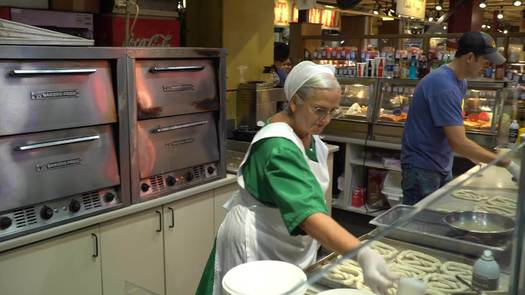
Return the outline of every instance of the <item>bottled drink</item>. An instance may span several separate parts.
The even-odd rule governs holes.
[[[472,285],[480,289],[485,290],[497,290],[499,285],[500,269],[499,264],[495,261],[491,251],[489,250],[485,250],[482,255],[475,263],[473,269]]]
[[[520,126],[519,125],[517,121],[518,120],[513,120],[509,127],[509,143],[513,144],[517,142],[516,141],[518,136]]]
[[[414,80],[418,79],[417,78],[417,61],[415,56],[413,54],[410,61],[409,70],[409,79]]]

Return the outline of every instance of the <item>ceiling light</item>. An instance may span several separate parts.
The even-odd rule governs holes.
[[[487,25],[487,29],[491,29],[491,26],[489,25]]]
[[[447,30],[448,27],[446,25],[442,27],[444,28],[442,29]]]
[[[508,32],[507,28],[506,30],[505,28],[503,31],[504,34],[507,34]]]
[[[380,12],[381,6],[379,5],[380,4],[376,2],[374,5],[373,12],[374,15],[379,15],[379,10]]]
[[[438,4],[436,4],[435,9],[435,10],[440,11],[443,9],[443,0],[440,0]]]
[[[374,9],[373,12],[374,15],[379,15],[379,11],[376,9]]]
[[[502,18],[503,20],[503,10],[502,12],[503,7],[501,6],[500,8],[502,9],[498,12],[497,17],[497,18],[501,20]]]
[[[486,29],[487,25],[485,24],[484,23],[481,27],[482,29]]]
[[[513,0],[513,5],[517,7],[521,6],[522,5],[522,1],[520,0],[515,0],[514,2]]]
[[[480,4],[479,2],[479,7],[482,8],[482,9],[487,7],[486,0],[481,0]]]
[[[433,16],[429,16],[428,19],[429,22],[432,22],[434,20]]]

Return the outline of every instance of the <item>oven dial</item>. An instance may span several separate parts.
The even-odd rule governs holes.
[[[193,180],[193,174],[190,172],[188,172],[185,176],[186,181],[190,182],[191,181]]]
[[[171,176],[167,176],[166,179],[166,184],[169,186],[173,186],[176,184],[176,180],[175,177]]]
[[[10,218],[6,216],[0,218],[0,229],[3,230],[4,230],[10,227],[12,223],[12,222],[11,218]]]
[[[215,172],[215,168],[213,166],[209,166],[207,169],[208,174],[211,175]]]
[[[71,200],[69,204],[69,208],[70,212],[75,213],[77,212],[81,209],[81,205],[79,201],[74,199],[72,200]]]
[[[112,202],[115,198],[115,194],[111,193],[113,192],[109,192],[104,195],[104,201],[108,203]]]
[[[141,186],[141,191],[143,192],[147,192],[149,189],[150,187],[151,186],[146,183],[142,183]]]
[[[40,214],[41,218],[46,220],[50,219],[53,215],[53,209],[48,206],[43,206],[40,211]]]

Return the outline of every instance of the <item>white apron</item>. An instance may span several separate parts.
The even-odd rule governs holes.
[[[292,263],[301,268],[305,268],[316,261],[316,254],[319,246],[318,242],[307,235],[291,236],[288,231],[282,219],[279,209],[266,206],[258,201],[245,189],[244,180],[240,169],[250,154],[251,146],[259,140],[272,137],[282,137],[291,140],[302,152],[313,174],[320,185],[323,192],[327,190],[329,183],[329,176],[327,164],[328,149],[318,136],[313,136],[316,149],[318,162],[310,160],[306,155],[303,144],[287,123],[269,123],[256,134],[239,169],[237,181],[239,186],[239,193],[234,194],[224,206],[229,211],[219,229],[216,244],[214,284],[214,294],[222,294],[221,280],[228,270],[240,264],[257,260],[279,260]]]

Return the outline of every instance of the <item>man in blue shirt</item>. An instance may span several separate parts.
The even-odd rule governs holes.
[[[451,172],[454,152],[476,162],[488,163],[496,159],[496,155],[488,151],[466,137],[462,113],[462,99],[466,93],[467,85],[466,79],[472,79],[479,78],[489,62],[498,65],[504,63],[506,59],[495,49],[495,43],[490,35],[480,32],[467,32],[460,37],[454,60],[434,71],[421,80],[415,89],[403,135],[401,156],[402,172],[403,203],[409,205],[415,204],[426,196],[439,188],[452,178]],[[498,162],[499,166],[507,168],[516,178],[519,174],[519,166],[506,160]]]

